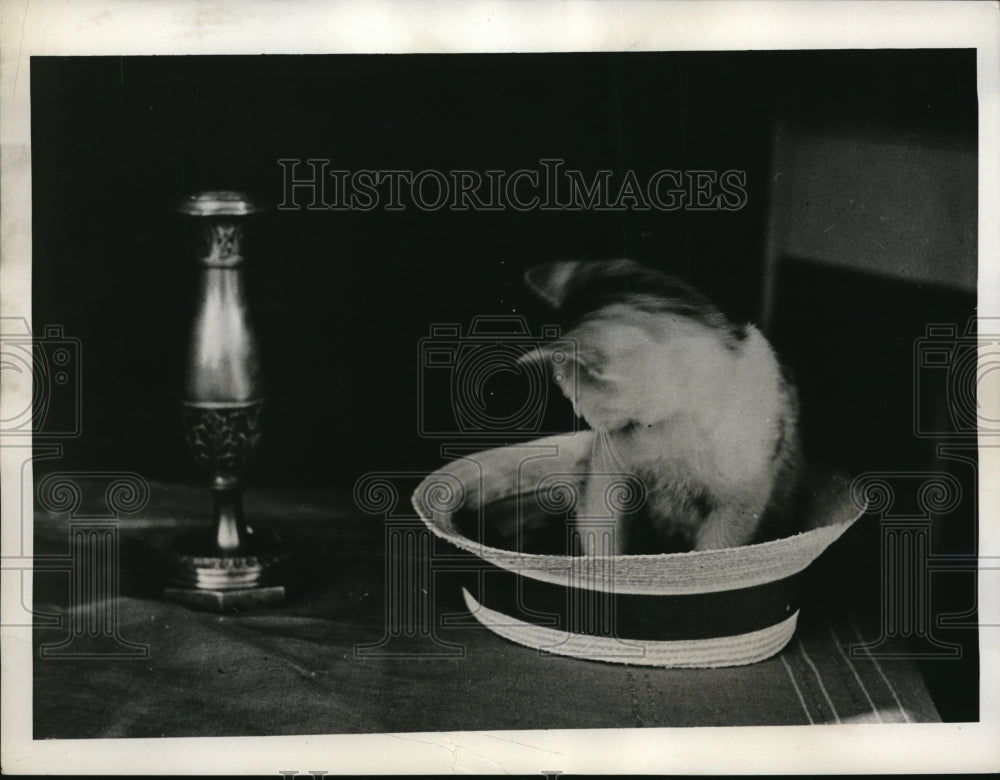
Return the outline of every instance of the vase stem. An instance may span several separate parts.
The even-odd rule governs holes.
[[[229,484],[225,486],[217,486],[213,487],[214,514],[216,526],[216,539],[219,549],[224,552],[237,552],[245,547],[246,527],[243,515],[242,496],[240,488],[235,484]]]

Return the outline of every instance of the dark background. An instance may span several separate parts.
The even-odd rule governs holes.
[[[126,469],[160,481],[203,480],[185,448],[178,403],[197,274],[173,203],[199,189],[246,189],[267,206],[249,246],[249,300],[264,361],[267,407],[265,440],[248,478],[254,485],[349,488],[367,470],[432,469],[441,464],[438,441],[420,437],[417,418],[418,344],[435,322],[468,323],[473,315],[524,313],[533,333],[552,319],[529,298],[520,281],[524,268],[551,259],[629,256],[687,278],[740,321],[759,319],[773,130],[776,118],[975,149],[977,128],[975,51],[897,51],[476,55],[32,58],[33,329],[55,324],[80,342],[81,436],[67,441],[59,468]],[[812,455],[852,471],[942,468],[933,443],[913,437],[913,344],[931,321],[963,324],[975,311],[975,293],[793,262],[783,277],[772,338],[801,381],[805,440]],[[745,170],[748,202],[736,212],[421,212],[281,212],[282,158],[330,158],[332,169],[537,169],[540,158],[558,158],[589,175],[600,169],[635,170],[641,180],[657,169]],[[878,525],[872,522],[823,559],[817,588],[860,599],[878,586]],[[978,713],[976,630],[951,629],[946,639],[964,644],[963,661],[926,663],[925,674],[943,716],[973,720]],[[975,551],[975,476],[965,471],[966,500],[957,515],[935,525],[935,553]],[[935,609],[960,610],[974,604],[974,582],[968,574],[937,579]]]

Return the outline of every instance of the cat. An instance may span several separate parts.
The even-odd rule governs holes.
[[[599,475],[626,471],[642,482],[646,495],[642,512],[613,516],[615,554],[659,553],[736,547],[790,534],[791,514],[801,463],[797,390],[763,334],[751,324],[735,325],[703,295],[682,281],[626,259],[606,262],[564,261],[528,269],[526,284],[558,311],[567,326],[563,340],[576,342],[575,354],[553,371],[556,382],[594,432],[594,448],[577,517],[610,517],[604,494],[610,478]],[[526,361],[552,358],[545,344],[525,357]]]

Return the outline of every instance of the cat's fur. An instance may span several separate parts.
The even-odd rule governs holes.
[[[579,516],[608,516],[603,473],[620,473],[622,468],[642,481],[647,495],[645,509],[636,516],[615,518],[616,552],[641,553],[733,547],[790,534],[789,513],[800,467],[797,392],[766,339],[753,325],[736,326],[702,295],[684,283],[629,260],[605,262],[561,262],[533,268],[526,275],[526,282],[560,312],[569,330],[563,335],[577,344],[575,359],[554,374],[564,392],[595,433],[595,447]],[[534,357],[546,358],[544,347]]]

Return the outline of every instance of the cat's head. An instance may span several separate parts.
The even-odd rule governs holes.
[[[744,337],[742,329],[733,325],[706,296],[681,279],[644,266],[631,259],[620,258],[607,261],[559,261],[536,266],[525,272],[525,281],[530,288],[559,312],[567,323],[572,323],[609,304],[625,303],[637,309],[654,313],[678,315],[702,324],[737,342]]]
[[[604,262],[564,261],[531,268],[526,274],[527,284],[558,311],[567,329],[564,338],[575,343],[575,355],[554,376],[578,413],[596,430],[615,430],[634,425],[651,426],[682,410],[696,406],[701,398],[708,402],[709,388],[700,385],[706,376],[719,374],[746,337],[746,329],[734,326],[707,298],[682,281],[643,266],[629,259]],[[533,356],[544,359],[547,350],[543,347]]]

